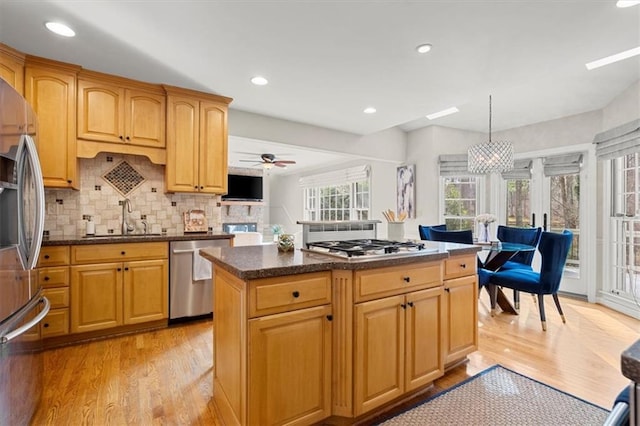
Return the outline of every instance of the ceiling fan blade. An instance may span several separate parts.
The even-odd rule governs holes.
[[[259,160],[247,160],[241,159],[237,161],[242,162],[255,162]]]
[[[296,164],[296,161],[290,160],[277,160],[273,163],[278,164],[278,163],[282,164]]]

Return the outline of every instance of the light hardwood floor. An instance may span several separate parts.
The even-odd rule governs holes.
[[[120,337],[52,350],[45,352],[45,387],[40,408],[33,420],[34,425],[219,425],[212,402],[212,321],[204,321],[141,334]],[[520,316],[501,313],[494,317],[489,315],[488,296],[483,292],[479,301],[479,350],[469,356],[469,361],[437,381],[429,394],[445,389],[495,364],[501,365],[608,409],[617,394],[629,381],[620,374],[620,353],[640,337],[640,321],[617,313],[601,306],[561,297],[567,323],[562,324],[550,297],[547,304],[547,333],[541,330],[537,307],[530,296],[522,295]]]

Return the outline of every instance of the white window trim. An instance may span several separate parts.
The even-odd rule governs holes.
[[[470,177],[477,178],[477,186],[476,190],[477,198],[477,214],[486,213],[485,209],[486,189],[486,184],[484,176],[468,173],[470,174],[461,174],[457,177]],[[445,199],[444,201],[445,178],[449,178],[453,177],[449,175],[447,176],[439,176],[439,224],[445,223]],[[475,235],[475,228],[474,230],[473,229]]]

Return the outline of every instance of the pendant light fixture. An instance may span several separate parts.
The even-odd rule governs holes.
[[[495,172],[499,173],[508,171],[513,169],[514,161],[513,159],[514,151],[513,145],[509,142],[505,141],[492,141],[491,134],[492,104],[492,99],[489,95],[489,138],[488,142],[475,145],[469,148],[468,153],[468,171],[475,174],[482,174]]]

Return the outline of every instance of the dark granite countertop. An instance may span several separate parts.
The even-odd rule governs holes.
[[[640,339],[624,351],[621,356],[621,371],[624,376],[633,382],[640,383]]]
[[[218,233],[213,232],[209,233],[185,233],[149,234],[133,234],[125,236],[112,234],[97,236],[85,236],[81,235],[73,237],[44,237],[42,244],[44,246],[69,245],[104,244],[135,242],[158,242],[204,240],[227,239],[232,239],[236,235],[222,232]]]
[[[291,252],[279,252],[276,245],[232,247],[216,247],[201,249],[200,254],[211,262],[241,279],[246,280],[296,274],[331,270],[335,269],[360,270],[422,262],[447,258],[453,255],[475,254],[482,247],[470,245],[449,243],[425,242],[427,250],[423,253],[394,258],[386,258],[362,261],[349,261],[327,255],[307,252],[296,249]]]

